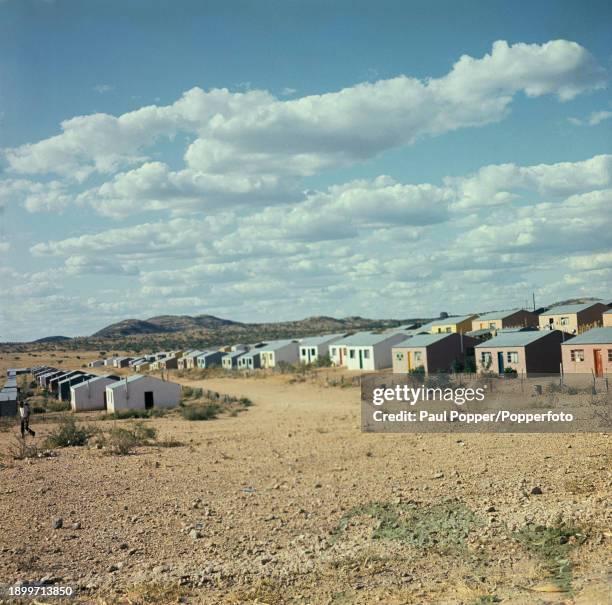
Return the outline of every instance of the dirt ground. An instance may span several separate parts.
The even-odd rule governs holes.
[[[27,581],[75,587],[73,602],[94,603],[346,604],[353,603],[423,604],[564,603],[608,605],[611,601],[612,555],[612,488],[610,436],[604,434],[498,435],[385,435],[360,433],[358,388],[330,386],[321,381],[292,382],[288,374],[263,378],[220,378],[181,382],[251,399],[254,405],[236,416],[189,423],[175,414],[145,421],[158,430],[158,441],[168,437],[182,442],[180,447],[141,446],[132,456],[112,456],[92,446],[61,448],[54,457],[12,461],[8,452],[17,432],[16,425],[0,434],[0,588]],[[56,361],[56,357],[2,356],[0,368]],[[67,353],[61,367],[79,368],[96,353]],[[105,421],[93,413],[79,415],[77,420],[106,429],[115,422],[128,426],[132,421]],[[38,444],[56,424],[32,418]],[[61,516],[64,527],[54,530],[52,522]]]

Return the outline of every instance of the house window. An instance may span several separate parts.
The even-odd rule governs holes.
[[[370,351],[366,349],[366,350],[363,351],[363,355],[364,359],[369,359],[370,357]]]
[[[577,350],[571,350],[570,353],[571,361],[576,362],[583,362],[584,360],[584,350],[580,349],[575,349]]]
[[[447,332],[445,333],[450,333],[452,332],[452,328],[450,327],[451,326],[447,327],[445,331]]]
[[[492,361],[492,353],[490,352],[481,352],[481,363],[484,367],[488,367],[491,365]]]
[[[316,355],[316,348],[311,348],[311,355]]]
[[[349,355],[350,359],[354,359],[355,357],[355,351],[356,350],[353,349],[349,350]]]
[[[306,356],[307,352],[308,351],[304,348],[302,348],[301,351],[302,355],[305,356]]]
[[[402,352],[397,352],[395,355],[396,360],[401,361],[404,359],[404,353]],[[611,353],[612,353],[612,351],[608,352]]]
[[[414,354],[414,361],[417,362],[421,361],[422,355],[423,354],[419,351],[415,351]]]
[[[331,348],[331,354],[332,356],[336,356],[337,352],[336,354],[336,348],[334,347],[335,348]]]
[[[508,351],[507,354],[507,362],[510,363],[518,363],[518,352],[512,351]]]
[[[612,362],[612,349],[608,349],[608,362]]]
[[[490,322],[489,325],[489,329],[495,329],[496,327],[496,326],[495,322]]]
[[[563,326],[569,325],[570,321],[569,322],[569,317],[561,317],[560,321],[560,325],[564,325]]]

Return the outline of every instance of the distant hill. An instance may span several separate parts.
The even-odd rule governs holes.
[[[230,320],[222,319],[211,315],[189,316],[162,315],[150,318],[146,320],[128,319],[110,325],[93,334],[94,338],[114,338],[135,335],[172,333],[198,329],[215,329],[224,326],[239,324]]]
[[[71,338],[66,336],[58,335],[54,336],[52,336],[44,337],[33,341],[31,342],[38,343],[60,343],[62,342],[71,340]]]

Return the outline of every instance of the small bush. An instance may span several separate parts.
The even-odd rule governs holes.
[[[38,457],[38,450],[35,444],[32,443],[27,440],[15,435],[9,445],[9,455],[15,460],[23,460],[29,458],[34,458]]]
[[[157,433],[155,428],[146,426],[143,422],[136,422],[131,430],[136,440],[138,445],[147,445],[150,440],[155,440]]]
[[[161,417],[167,414],[167,409],[154,408],[149,410],[143,409],[130,409],[120,410],[105,416],[105,419],[111,420],[115,419],[119,420],[124,419],[145,419],[155,417]]]
[[[181,414],[186,420],[193,421],[208,420],[215,419],[221,410],[220,406],[216,404],[206,404],[204,405],[194,405],[181,408]]]
[[[57,448],[75,446],[81,446],[85,445],[90,437],[94,435],[98,430],[93,427],[88,427],[77,425],[73,417],[68,416],[61,419],[55,430],[49,434],[44,443],[47,448]]]
[[[46,403],[46,411],[50,412],[54,412],[69,411],[71,408],[70,402],[66,401],[60,401],[56,399],[48,399]]]
[[[138,445],[135,435],[129,430],[122,428],[112,428],[106,443],[109,453],[115,455],[127,455],[133,452],[134,448]]]

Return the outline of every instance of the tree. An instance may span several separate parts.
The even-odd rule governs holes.
[[[441,312],[439,317],[441,318],[439,319],[445,319],[449,317],[449,314],[446,312]]]

